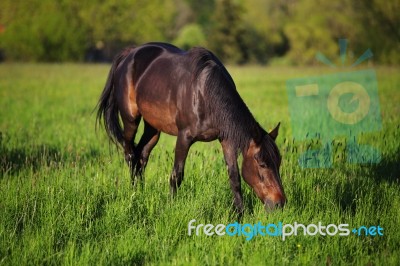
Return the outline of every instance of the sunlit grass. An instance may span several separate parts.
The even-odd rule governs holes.
[[[175,138],[163,134],[150,159],[143,186],[131,187],[128,170],[119,151],[109,144],[102,128],[95,132],[95,116],[93,111],[109,70],[109,65],[13,65],[0,65],[0,163],[2,175],[0,181],[0,264],[145,264],[225,264],[229,265],[280,264],[288,265],[297,264],[398,264],[400,239],[398,227],[400,223],[399,156],[399,125],[400,79],[395,68],[377,68],[383,131],[363,136],[361,142],[373,144],[381,151],[382,161],[375,165],[347,164],[343,137],[334,141],[334,166],[327,169],[302,169],[297,162],[299,154],[315,144],[308,141],[298,142],[292,139],[286,91],[286,79],[310,75],[319,75],[333,70],[311,68],[301,69],[291,68],[229,67],[240,93],[258,121],[268,130],[281,121],[281,130],[277,142],[283,157],[281,172],[288,202],[284,210],[267,214],[249,187],[243,182],[246,211],[242,223],[294,223],[347,223],[353,227],[364,225],[381,225],[384,229],[384,237],[341,237],[303,236],[289,237],[284,242],[278,237],[257,237],[247,242],[244,237],[187,236],[187,223],[194,218],[200,223],[227,224],[235,221],[236,217],[232,211],[232,201],[226,169],[218,142],[196,144],[191,148],[185,171],[185,179],[176,198],[170,198],[168,180],[172,165]]]

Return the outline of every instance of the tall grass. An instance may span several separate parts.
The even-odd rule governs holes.
[[[228,224],[237,221],[232,206],[232,196],[220,146],[217,142],[195,144],[190,150],[185,171],[186,176],[176,198],[170,198],[168,180],[173,161],[174,138],[163,134],[152,154],[147,168],[143,186],[132,187],[122,153],[109,144],[102,129],[96,133],[94,126],[95,118],[93,111],[105,82],[109,65],[71,65],[0,64],[0,164],[1,168],[0,189],[0,265],[37,264],[172,264],[176,265],[199,264],[251,265],[262,264],[304,265],[381,264],[399,265],[400,260],[400,247],[399,126],[400,79],[397,68],[377,68],[383,128],[381,132],[365,134],[361,141],[373,144],[382,152],[380,164],[368,165],[347,164],[343,137],[334,141],[334,166],[328,169],[301,169],[297,163],[299,153],[306,150],[314,143],[293,141],[285,85],[286,80],[293,77],[321,74],[330,70],[313,68],[301,69],[291,68],[233,67],[229,69],[243,98],[259,122],[267,129],[271,129],[280,121],[282,125],[277,141],[283,157],[281,172],[288,202],[284,210],[266,213],[250,188],[243,183],[246,213],[241,223],[316,223],[333,224],[348,223],[350,227],[379,225],[384,228],[384,236],[292,236],[283,241],[280,237],[254,237],[250,242],[239,236],[188,236],[187,229],[189,220],[196,219],[196,223]]]

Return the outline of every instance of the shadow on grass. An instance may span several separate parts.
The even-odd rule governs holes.
[[[378,205],[381,200],[386,197],[385,192],[386,192],[385,188],[378,185],[382,183],[386,183],[391,186],[400,185],[399,179],[400,175],[400,154],[396,153],[391,157],[382,159],[380,163],[372,165],[361,165],[355,173],[356,178],[350,179],[341,187],[336,187],[336,193],[341,209],[354,215],[357,208],[357,204],[356,199],[358,194],[360,194],[360,190],[366,191],[372,189],[370,186],[371,184],[368,180],[376,184],[378,186],[373,186],[373,200]]]
[[[301,171],[300,176],[312,182],[311,186],[314,188],[311,192],[317,191],[328,184],[334,192],[334,200],[338,205],[342,211],[355,215],[357,208],[357,199],[366,195],[373,195],[373,201],[378,204],[381,199],[387,197],[386,192],[387,187],[380,184],[387,184],[388,186],[398,188],[400,185],[400,151],[397,143],[393,141],[398,138],[397,132],[388,134],[391,137],[385,141],[377,144],[396,145],[397,150],[392,146],[389,153],[382,155],[380,163],[366,164],[348,164],[347,159],[346,142],[339,139],[332,142],[332,150],[333,164],[331,168],[304,168],[295,169],[293,165],[289,172]],[[295,142],[294,139],[285,139],[284,144],[282,149],[284,157],[289,155],[293,156],[288,160],[293,160],[297,166],[297,157],[306,150],[318,148],[318,143]],[[304,191],[301,180],[296,180],[291,186],[289,197],[299,202],[306,202],[310,200],[308,196]],[[347,177],[339,182],[335,182],[336,175]],[[305,208],[305,205],[298,204],[298,210]],[[312,177],[308,177],[307,173],[317,176],[321,178]],[[308,184],[305,189],[309,189]],[[385,135],[380,138],[384,139]]]
[[[366,169],[361,168],[361,174],[363,174],[374,180],[376,183],[383,182],[387,182],[390,184],[396,183],[399,184],[400,172],[400,150],[390,157],[382,158],[381,162]]]
[[[60,152],[55,148],[44,145],[39,145],[41,146],[30,147],[29,150],[24,148],[16,148],[8,149],[3,146],[0,147],[0,162],[1,168],[3,173],[8,172],[14,174],[22,170],[31,168],[35,171],[44,166],[49,165],[53,162],[57,162],[60,156]]]
[[[356,186],[349,181],[348,181],[342,186],[344,187],[336,186],[335,193],[339,206],[343,212],[347,212],[353,216],[356,214],[357,205],[356,198],[357,190],[356,192],[357,186]]]
[[[32,169],[33,171],[37,171],[43,167],[48,167],[52,166],[56,167],[66,162],[71,162],[78,163],[82,161],[88,161],[100,157],[100,152],[92,148],[80,153],[63,151],[60,148],[44,144],[26,147],[16,147],[11,149],[0,143],[0,167],[3,178],[7,173],[14,174],[26,169]]]

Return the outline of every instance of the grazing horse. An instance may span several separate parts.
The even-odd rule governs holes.
[[[185,162],[189,149],[194,142],[220,140],[230,180],[230,185],[234,195],[234,202],[237,212],[241,214],[244,210],[241,189],[241,182],[237,160],[239,152],[243,154],[242,175],[245,181],[251,186],[266,208],[283,207],[286,200],[279,172],[281,157],[275,142],[279,128],[279,123],[275,129],[268,133],[259,125],[241,98],[230,75],[214,54],[203,48],[194,48],[188,51],[184,51],[172,45],[163,43],[150,43],[140,46],[127,48],[115,57],[104,89],[98,104],[97,123],[104,121],[104,127],[111,140],[123,146],[126,160],[131,170],[132,182],[136,176],[141,176],[152,150],[157,143],[161,132],[177,136],[173,169],[170,178],[170,187],[172,194],[175,194],[183,179]],[[144,121],[144,132],[138,144],[133,143],[142,116]]]

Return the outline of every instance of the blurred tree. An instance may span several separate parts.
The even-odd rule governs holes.
[[[86,42],[86,29],[74,12],[65,2],[58,2],[50,0],[36,1],[20,1],[4,0],[0,6],[0,24],[3,24],[5,28],[0,39],[0,46],[4,51],[5,55],[9,58],[17,60],[52,61],[79,60],[83,59],[84,49]]]
[[[202,29],[200,25],[196,24],[189,24],[185,26],[184,26],[179,33],[178,37],[175,39],[173,43],[179,47],[186,50],[196,46],[205,46],[206,42],[206,39]]]
[[[0,5],[0,54],[11,60],[52,61],[68,61],[83,60],[88,50],[104,53],[110,59],[125,45],[140,44],[151,41],[171,41],[184,48],[194,46],[205,45],[217,54],[222,60],[233,63],[259,62],[264,63],[273,57],[285,56],[286,62],[301,65],[314,63],[316,53],[320,51],[333,61],[339,58],[339,49],[337,42],[339,38],[347,38],[349,42],[348,55],[361,55],[368,47],[374,52],[374,61],[382,63],[400,64],[400,0],[338,0],[334,1],[316,0],[208,0],[201,1],[189,0],[88,0],[84,1],[68,0],[1,0]]]
[[[241,64],[246,62],[249,56],[246,49],[244,36],[245,30],[241,15],[243,14],[243,6],[238,2],[231,0],[218,0],[216,3],[216,8],[212,20],[213,23],[209,33],[208,45],[213,52],[224,61]]]
[[[243,15],[243,19],[246,24],[246,42],[248,42],[248,46],[251,51],[251,60],[256,61],[260,63],[264,63],[274,56],[282,56],[288,51],[288,41],[283,32],[284,26],[290,15],[289,10],[289,4],[295,0],[278,1],[274,0],[248,0],[243,2],[245,11]]]
[[[356,46],[363,50],[369,48],[373,51],[375,60],[385,63],[392,64],[400,64],[400,0],[394,0],[390,1],[382,0],[360,0],[353,3],[353,9],[358,12],[354,12],[359,25],[363,25],[359,28],[361,38],[360,42],[356,42]]]
[[[327,1],[317,0],[309,0],[307,1],[296,1],[292,3],[290,10],[290,15],[285,24],[284,29],[284,33],[289,40],[290,49],[286,56],[294,64],[311,64],[315,62],[315,54],[320,51],[333,61],[339,61],[339,48],[337,43],[339,38],[346,38],[349,42],[348,54],[351,57],[357,57],[363,53],[366,49],[371,48],[374,54],[374,61],[383,63],[396,64],[400,63],[400,55],[398,51],[400,50],[400,24],[398,15],[400,12],[400,1],[371,0],[362,0],[358,1],[348,0]]]
[[[204,0],[200,1],[196,0],[185,0],[188,4],[193,12],[193,22],[194,22],[200,25],[204,28],[209,28],[212,20],[212,16],[215,9],[215,4],[216,6],[215,0]]]
[[[291,18],[286,24],[284,28],[284,33],[288,38],[290,45],[290,49],[287,56],[293,64],[299,64],[299,65],[315,63],[315,55],[319,50],[329,58],[338,58],[338,47],[337,42],[339,37],[343,38],[345,34],[339,29],[345,29],[349,28],[349,21],[345,19],[345,15],[343,11],[344,7],[340,0],[332,2],[328,1],[312,0],[294,3],[292,11],[293,13]]]
[[[100,0],[90,0],[79,2],[72,0],[55,1],[51,0],[34,0],[30,1],[12,0],[3,0],[0,4],[0,24],[4,25],[5,29],[1,35],[0,46],[7,58],[18,60],[51,61],[83,60],[85,53],[89,48],[94,47],[99,43],[103,43],[105,51],[110,57],[125,45],[153,41],[169,41],[174,34],[172,26],[174,22],[175,10],[174,0],[156,0],[152,1],[138,0],[133,1],[127,0],[110,0],[106,1]]]
[[[172,32],[175,13],[176,15],[174,0],[156,0],[152,1],[138,0],[119,0],[121,1],[111,0],[106,1],[98,0],[89,0],[81,4],[78,15],[89,28],[90,42],[92,46],[99,42],[103,42],[105,52],[108,57],[112,57],[112,55],[125,46],[135,44],[139,44],[152,41],[166,41],[170,40],[174,33]]]

